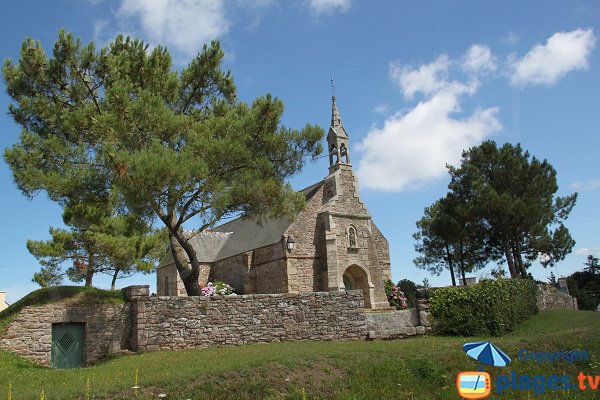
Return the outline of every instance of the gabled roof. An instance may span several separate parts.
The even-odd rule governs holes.
[[[249,217],[240,217],[213,229],[214,233],[221,232],[228,232],[229,236],[214,261],[223,259],[243,253],[248,251],[275,243],[280,241],[283,234],[290,225],[293,222],[287,218],[278,218],[268,219],[261,223]]]
[[[279,242],[287,229],[294,222],[287,218],[269,218],[264,221],[260,222],[250,217],[243,216],[216,227],[210,231],[198,232],[190,232],[190,242],[196,251],[199,262],[204,263],[209,263],[225,259],[258,248]],[[300,191],[308,202],[315,194],[325,181],[320,181]],[[173,259],[170,248],[159,264],[158,268],[172,264]]]

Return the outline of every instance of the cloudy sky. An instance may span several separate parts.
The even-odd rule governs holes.
[[[15,58],[25,37],[39,39],[46,50],[51,48],[61,26],[87,41],[105,45],[121,32],[169,48],[178,69],[187,64],[208,40],[219,39],[226,52],[226,66],[235,76],[239,99],[249,102],[267,92],[281,98],[287,106],[283,124],[300,129],[308,122],[327,127],[330,117],[331,77],[345,129],[350,134],[352,159],[360,179],[361,193],[376,223],[390,242],[393,280],[408,278],[420,283],[426,277],[435,285],[449,284],[448,273],[435,278],[413,266],[415,222],[422,216],[423,209],[445,194],[448,181],[446,165],[459,163],[461,151],[488,139],[521,144],[535,156],[547,159],[558,171],[559,195],[579,191],[579,200],[567,225],[577,243],[575,251],[556,268],[561,276],[580,268],[587,254],[600,255],[600,237],[596,226],[600,219],[600,78],[599,67],[600,3],[593,1],[443,1],[271,0],[58,0],[54,2],[27,0],[3,4],[0,42],[1,58]],[[6,163],[0,162],[1,205],[4,211],[0,266],[0,291],[7,291],[10,303],[36,287],[29,281],[39,266],[24,246],[27,239],[48,239],[48,226],[61,226],[61,211],[42,194],[29,202],[17,191]],[[10,101],[3,90],[0,95],[1,123],[0,144],[3,148],[15,144],[20,129],[5,115]],[[326,158],[307,164],[303,172],[291,181],[298,190],[327,175]],[[154,276],[141,276],[124,281],[120,284],[154,283]],[[535,265],[531,270],[536,277],[544,281],[551,272]],[[108,279],[96,279],[98,286],[109,286]],[[474,273],[481,278],[488,271]]]

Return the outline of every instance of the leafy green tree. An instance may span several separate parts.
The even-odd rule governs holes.
[[[440,275],[444,269],[448,269],[450,273],[453,286],[456,286],[454,253],[451,249],[455,225],[453,220],[448,218],[442,214],[440,201],[439,201],[430,206],[425,208],[423,217],[416,223],[418,230],[413,236],[415,240],[415,251],[420,254],[414,261],[415,265],[419,268],[426,269],[433,275]]]
[[[551,270],[550,276],[548,278],[548,283],[556,287],[558,286],[558,281],[554,273]]]
[[[398,282],[397,286],[405,295],[408,304],[408,308],[415,308],[415,299],[417,288],[416,284],[412,281],[408,279],[403,279]]]
[[[590,272],[595,275],[596,274],[600,271],[600,260],[596,257],[592,255],[587,255],[587,260],[584,264],[585,266],[584,271]]]
[[[417,223],[418,231],[412,236],[415,240],[415,251],[420,254],[414,261],[415,264],[418,268],[425,269],[433,275],[440,275],[444,269],[449,269],[452,280],[452,286],[456,286],[456,279],[454,273],[454,265],[453,254],[450,250],[450,240],[445,238],[437,229],[439,225],[434,222],[438,216],[440,206],[438,201],[429,207],[425,207],[425,214]]]
[[[443,269],[449,269],[452,281],[452,285],[456,287],[455,268],[459,271],[465,285],[466,279],[466,273],[484,267],[488,258],[488,254],[482,227],[480,221],[475,216],[469,204],[461,199],[460,193],[448,193],[446,197],[438,200],[431,206],[425,209],[425,215],[417,222],[418,232],[413,235],[416,241],[415,250],[421,255],[414,260],[417,267],[426,269],[433,274],[439,275]]]
[[[217,41],[208,45],[181,71],[173,70],[170,55],[166,48],[158,46],[150,51],[144,42],[118,36],[113,43],[98,51],[92,42],[85,46],[70,34],[61,31],[50,59],[39,44],[28,38],[22,45],[19,62],[5,61],[3,71],[8,93],[13,100],[8,112],[23,129],[19,142],[5,152],[5,159],[10,166],[17,186],[29,197],[43,190],[54,200],[64,205],[70,201],[92,202],[106,197],[111,190],[118,192],[124,209],[150,222],[158,218],[167,229],[175,264],[189,295],[200,295],[198,256],[183,233],[183,224],[195,218],[201,231],[225,217],[242,213],[259,219],[268,215],[293,216],[304,206],[303,197],[292,190],[286,179],[301,169],[307,156],[317,157],[321,150],[322,128],[309,125],[299,131],[282,127],[280,122],[284,107],[281,101],[268,95],[256,99],[251,106],[237,100],[232,75],[220,68],[224,55]]]
[[[488,243],[505,257],[511,277],[527,277],[527,269],[533,260],[540,260],[544,266],[550,266],[561,260],[571,252],[575,243],[563,223],[573,208],[577,197],[576,193],[564,197],[554,196],[558,189],[555,169],[545,160],[541,161],[532,156],[519,145],[506,144],[499,148],[494,141],[486,141],[479,146],[471,148],[463,153],[462,161],[460,167],[449,167],[451,178],[449,188],[453,191],[459,190],[478,213],[478,217],[485,226]]]
[[[596,273],[598,269],[598,258],[594,256],[589,255],[583,269],[572,274],[567,278],[567,282],[570,294],[577,298],[579,308],[582,309],[596,310],[600,302],[600,274]]]
[[[140,272],[146,274],[154,272],[158,263],[166,250],[166,230],[155,230],[142,221],[135,220],[130,216],[116,216],[105,221],[106,231],[97,235],[101,244],[101,249],[107,260],[108,270],[112,276],[111,289],[115,290],[117,279],[124,279]]]
[[[130,216],[103,214],[111,211],[103,206],[86,204],[68,205],[62,217],[69,229],[50,228],[51,240],[45,241],[28,240],[27,248],[40,262],[42,269],[34,274],[33,281],[43,287],[60,285],[65,275],[73,282],[85,282],[85,286],[92,286],[94,275],[98,273],[109,274],[113,276],[111,287],[113,291],[119,274],[124,278],[138,272],[149,273],[153,271],[157,262],[165,251],[165,238],[163,233],[152,228],[143,222]]]

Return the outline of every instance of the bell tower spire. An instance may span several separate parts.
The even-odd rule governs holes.
[[[337,106],[335,94],[332,98],[332,110],[331,123],[327,137],[327,140],[329,156],[330,172],[336,169],[338,165],[342,164],[346,165],[350,165],[350,159],[348,143],[349,137],[342,124],[341,118]],[[332,82],[332,91],[333,89],[333,80]]]

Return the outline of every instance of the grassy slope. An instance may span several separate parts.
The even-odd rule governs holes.
[[[465,339],[458,337],[422,337],[405,340],[366,342],[294,342],[170,352],[147,353],[118,358],[88,368],[76,370],[53,370],[35,366],[9,354],[0,352],[0,399],[5,399],[8,384],[13,383],[13,399],[34,399],[43,387],[49,399],[85,398],[87,378],[91,383],[94,398],[127,399],[134,397],[133,386],[135,371],[139,369],[140,398],[158,399],[158,393],[169,393],[169,399],[301,399],[303,389],[307,398],[360,399],[458,399],[454,380],[458,371],[476,369],[477,363],[462,352]],[[514,358],[507,368],[485,368],[491,374],[494,387],[494,375],[515,372],[520,375],[570,375],[574,380],[581,370],[590,375],[600,375],[600,313],[577,311],[553,311],[540,314],[523,323],[515,333],[491,340]],[[590,362],[540,364],[516,360],[516,352],[522,348],[538,351],[585,349],[591,352]],[[540,398],[565,399],[596,399],[600,397],[598,392],[548,392]],[[501,398],[526,399],[539,397],[529,391],[507,391]],[[468,338],[472,341],[487,338]],[[499,398],[494,394],[489,398]]]

